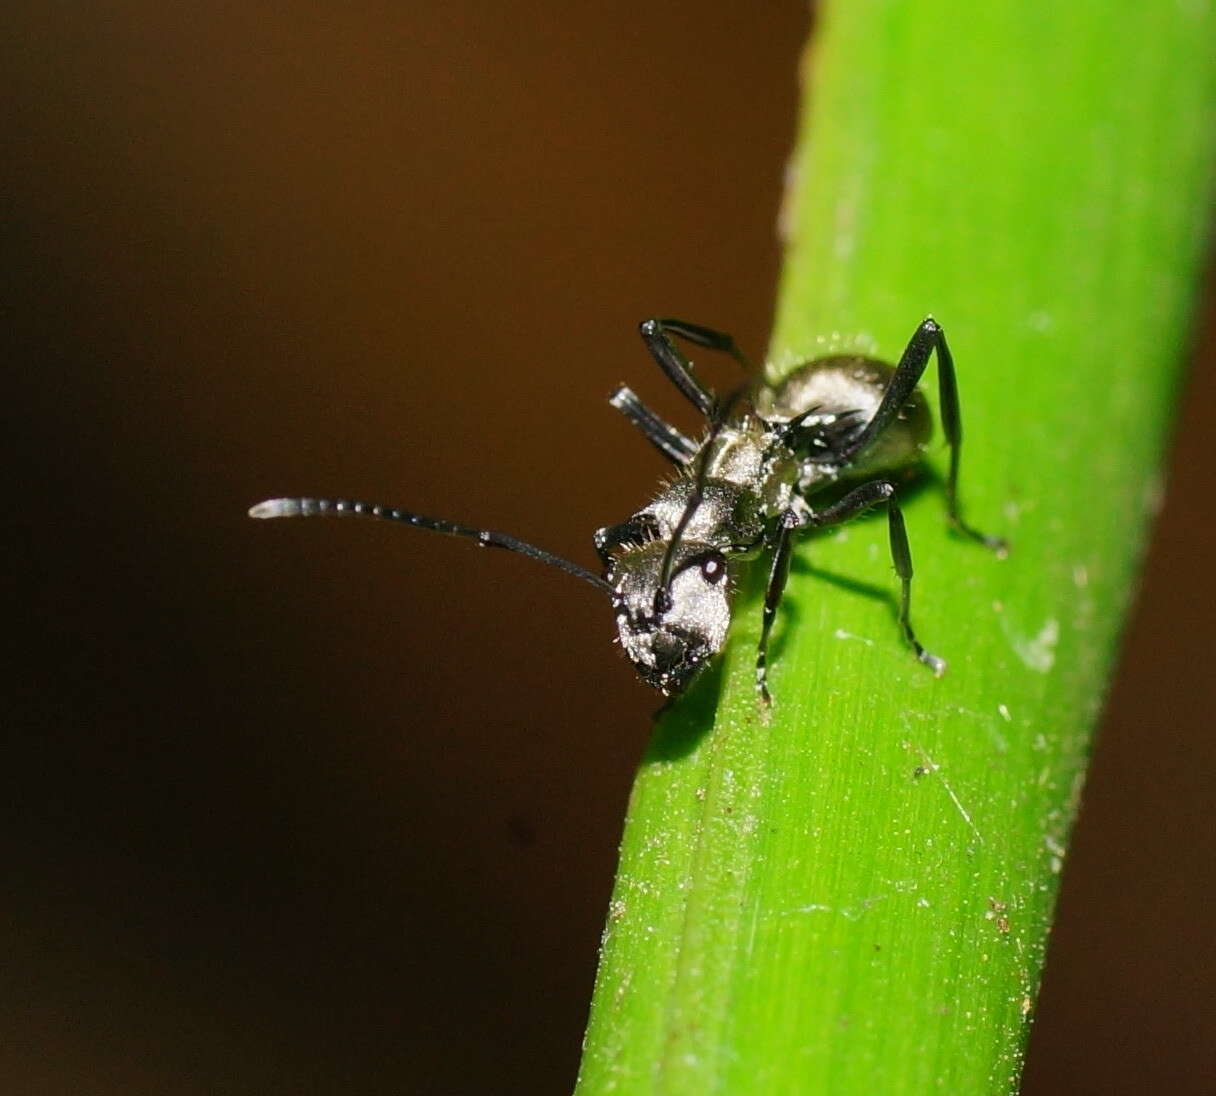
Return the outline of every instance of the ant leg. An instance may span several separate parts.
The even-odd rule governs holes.
[[[753,365],[742,352],[731,335],[700,325],[672,318],[665,318],[657,321],[661,325],[668,331],[694,344],[726,353],[733,357],[745,371],[753,372]]]
[[[931,318],[927,318],[917,328],[900,358],[872,418],[844,449],[825,458],[843,464],[853,461],[882,434],[898,414],[912,394],[924,373],[933,349],[939,348],[939,370],[944,373],[948,367],[951,379],[948,386],[954,393],[953,419],[956,429],[958,424],[956,388],[953,383],[953,365],[948,349],[942,350],[945,345],[940,326]],[[950,416],[943,406],[943,420]],[[944,424],[948,436],[951,427]]]
[[[646,407],[631,389],[622,384],[610,398],[610,405],[624,415],[662,455],[681,468],[696,454],[697,445]]]
[[[948,519],[952,527],[960,533],[986,546],[1002,558],[1007,555],[1007,543],[1003,538],[986,535],[963,521],[959,511],[957,488],[962,441],[963,437],[956,376],[952,357],[942,329],[934,323],[937,333],[936,343],[939,379],[939,400],[943,429],[949,448],[949,467],[946,485]]]
[[[707,418],[715,418],[717,411],[717,402],[712,392],[703,385],[693,372],[692,364],[672,340],[672,335],[678,336],[698,345],[728,353],[747,369],[751,366],[736,346],[731,336],[711,329],[673,319],[647,319],[640,324],[640,333],[649,351],[666,376],[689,401]]]
[[[899,624],[905,639],[912,648],[918,660],[931,668],[936,676],[941,676],[947,667],[945,661],[925,649],[918,640],[913,630],[910,619],[911,584],[913,569],[910,548],[902,512],[898,504],[894,486],[887,481],[875,480],[857,487],[838,502],[813,514],[810,524],[819,527],[847,522],[874,506],[885,502],[887,507],[890,550],[896,572],[901,582],[901,593],[899,611]]]
[[[957,531],[983,544],[1002,557],[1008,552],[1004,539],[987,535],[965,523],[960,516],[957,489],[962,437],[962,430],[955,367],[942,327],[931,317],[925,319],[914,332],[898,363],[876,411],[865,427],[842,452],[835,454],[835,459],[843,463],[856,459],[892,422],[913,392],[925,371],[931,354],[936,350],[938,363],[939,391],[943,429],[949,447],[950,461],[946,485],[948,520]]]
[[[761,634],[757,650],[755,677],[755,688],[766,707],[771,705],[771,696],[767,686],[767,651],[770,634],[789,574],[792,550],[792,534],[797,519],[787,512],[784,516],[774,546],[774,552],[764,601]]]

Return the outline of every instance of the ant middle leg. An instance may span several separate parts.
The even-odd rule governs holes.
[[[899,606],[899,624],[904,637],[913,650],[918,660],[928,666],[936,676],[941,676],[946,668],[946,662],[925,649],[917,639],[910,620],[911,584],[913,573],[912,558],[904,519],[896,497],[896,488],[889,481],[875,480],[855,488],[834,504],[813,513],[809,523],[813,528],[845,523],[875,506],[886,503],[890,549],[894,566],[901,583],[901,592]]]
[[[712,391],[705,387],[695,374],[690,361],[674,342],[672,336],[677,336],[695,344],[729,354],[746,369],[751,370],[750,363],[738,348],[730,335],[702,326],[671,318],[661,319],[656,318],[643,321],[640,325],[640,333],[651,355],[667,377],[685,397],[707,418],[714,419],[719,413],[718,403]]]
[[[758,645],[755,669],[755,687],[760,698],[766,707],[771,705],[771,697],[767,684],[767,654],[770,635],[789,575],[792,550],[792,533],[802,520],[789,510],[783,517],[774,545],[773,556],[764,600],[761,633]]]
[[[622,413],[662,455],[679,467],[686,465],[697,452],[696,444],[646,406],[628,386],[621,385],[609,399],[611,406]]]
[[[726,353],[733,357],[745,371],[751,371],[753,366],[740,349],[731,335],[705,326],[673,318],[665,318],[655,321],[668,331],[694,344]]]
[[[984,545],[1003,558],[1007,553],[1007,544],[1002,538],[987,535],[966,523],[961,517],[957,487],[963,435],[956,374],[952,356],[942,327],[930,316],[918,325],[899,360],[873,417],[842,453],[835,454],[836,459],[846,462],[856,459],[893,421],[915,389],[926,369],[931,355],[936,351],[938,368],[940,414],[949,452],[949,467],[945,489],[949,523],[959,533]]]

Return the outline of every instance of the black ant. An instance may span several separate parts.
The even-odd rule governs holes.
[[[912,561],[905,525],[891,478],[920,463],[932,431],[932,417],[917,384],[936,350],[942,422],[950,454],[945,489],[949,521],[955,530],[1003,555],[1006,543],[969,527],[959,515],[957,486],[962,435],[954,364],[941,326],[929,317],[918,326],[895,367],[862,355],[833,355],[806,362],[775,387],[756,382],[721,400],[703,385],[672,337],[729,354],[747,368],[747,362],[730,335],[674,319],[650,319],[639,325],[643,341],[663,372],[708,422],[705,438],[694,443],[647,407],[624,385],[609,400],[677,469],[677,475],[650,504],[622,523],[597,530],[593,542],[603,565],[602,576],[509,535],[366,502],[307,498],[276,498],[259,503],[248,512],[255,518],[326,515],[369,516],[475,540],[480,546],[504,548],[546,563],[585,580],[611,597],[623,648],[644,681],[668,695],[680,693],[724,643],[730,618],[735,563],[772,550],[756,664],[755,689],[768,704],[766,647],[789,572],[793,533],[847,522],[879,504],[886,504],[891,555],[900,581],[899,625],[917,658],[940,677],[946,663],[919,644],[910,621]],[[862,482],[817,509],[809,501],[837,483]]]

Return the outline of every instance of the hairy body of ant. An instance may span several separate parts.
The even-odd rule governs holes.
[[[720,400],[700,380],[673,338],[730,354],[744,366],[748,364],[729,335],[683,321],[652,319],[641,323],[641,337],[662,371],[708,422],[704,437],[695,443],[646,407],[628,387],[621,386],[610,400],[677,469],[677,476],[646,506],[625,521],[596,531],[594,543],[603,567],[602,576],[504,533],[465,526],[396,508],[345,499],[275,498],[251,508],[253,518],[325,515],[368,516],[407,524],[527,555],[587,581],[610,596],[623,648],[642,679],[667,695],[680,693],[724,644],[731,615],[737,563],[772,551],[754,679],[759,697],[768,704],[767,657],[769,638],[788,576],[793,539],[798,532],[844,523],[881,504],[886,506],[891,555],[900,584],[898,623],[916,658],[940,676],[946,663],[920,645],[910,622],[912,564],[906,529],[892,480],[921,462],[932,430],[931,414],[917,385],[933,353],[937,356],[941,415],[950,457],[945,486],[949,522],[961,533],[1004,555],[1005,542],[974,530],[960,518],[957,487],[962,431],[953,361],[942,328],[931,317],[920,323],[895,366],[861,355],[834,355],[805,362],[774,387],[755,382]],[[850,489],[817,508],[812,501],[838,484]]]

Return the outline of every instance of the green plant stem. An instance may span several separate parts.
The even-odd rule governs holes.
[[[957,362],[966,435],[961,486],[969,520],[1012,541],[1007,561],[946,532],[940,484],[944,453],[933,454],[938,476],[910,498],[907,513],[916,569],[913,617],[922,640],[951,664],[940,681],[910,657],[895,626],[884,522],[868,520],[801,544],[777,631],[771,713],[759,710],[751,684],[763,566],[745,578],[726,656],[661,722],[635,785],[609,917],[578,1093],[771,1094],[999,1093],[1016,1089],[1058,881],[1090,743],[1149,520],[1161,491],[1159,471],[1205,238],[1213,161],[1216,16],[1207,3],[999,0],[963,7],[936,0],[838,0],[824,4],[808,64],[803,122],[784,218],[787,251],[770,359],[773,377],[806,359],[844,347],[894,358],[928,312],[944,324]]]

